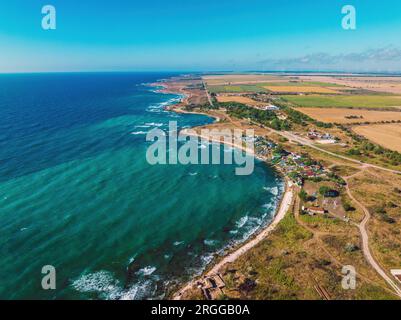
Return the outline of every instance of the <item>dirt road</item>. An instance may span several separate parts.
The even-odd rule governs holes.
[[[351,200],[360,207],[363,211],[365,215],[364,219],[359,224],[354,222],[352,223],[358,227],[361,235],[362,245],[362,249],[365,257],[368,262],[376,271],[389,285],[393,289],[397,295],[401,298],[401,290],[398,286],[386,273],[376,261],[373,256],[370,249],[369,244],[369,236],[366,229],[366,226],[370,219],[371,215],[368,209],[359,201],[354,197],[349,187],[348,181],[352,178],[364,171],[361,171],[353,175],[344,178],[347,183],[346,188],[347,193]]]

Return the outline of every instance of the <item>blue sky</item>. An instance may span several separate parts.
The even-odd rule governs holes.
[[[0,4],[0,72],[73,71],[126,71],[191,70],[195,71],[230,70],[330,70],[371,71],[401,71],[401,1],[397,0],[274,0],[146,0],[116,0],[112,1],[78,0],[3,0]],[[347,4],[355,5],[357,15],[357,30],[344,30],[341,26],[341,7]],[[41,7],[48,4],[54,5],[57,13],[57,30],[43,30],[41,26],[42,15]]]

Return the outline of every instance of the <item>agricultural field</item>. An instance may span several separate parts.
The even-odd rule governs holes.
[[[342,85],[328,82],[314,81],[298,81],[294,80],[290,81],[282,80],[284,81],[276,82],[269,82],[268,85],[273,87],[278,86],[282,86],[303,87],[331,87],[340,89],[341,88],[346,88],[348,87]]]
[[[369,76],[365,76],[327,75],[323,76],[322,75],[318,76],[299,76],[298,79],[305,81],[319,81],[335,83],[339,85],[343,85],[362,90],[367,90],[386,93],[390,93],[400,95],[401,93],[401,77],[387,77]]]
[[[315,95],[296,96],[290,95],[283,95],[282,97],[286,100],[295,104],[301,107],[321,107],[344,108],[374,108],[378,109],[383,108],[397,108],[401,109],[401,96],[383,95],[345,95],[337,96]]]
[[[314,93],[333,94],[337,94],[340,92],[329,88],[317,86],[272,86],[268,85],[268,86],[263,87],[271,91],[281,93]]]
[[[363,136],[372,141],[386,148],[396,151],[401,152],[401,124],[384,124],[382,125],[377,125],[357,126],[353,128],[356,133]]]
[[[352,90],[352,88],[335,83],[318,81],[303,81],[293,80],[287,77],[273,75],[241,74],[232,74],[228,75],[214,75],[204,76],[203,79],[207,85],[210,92],[213,93],[264,93],[268,92],[289,93],[306,93],[329,94],[336,94],[341,93],[341,90]]]
[[[395,111],[387,111],[365,110],[356,109],[336,108],[300,108],[296,109],[301,112],[318,121],[329,123],[333,123],[348,124],[366,122],[397,121],[401,121],[401,112]]]
[[[262,86],[250,84],[239,84],[237,85],[216,85],[208,86],[208,89],[210,93],[266,93],[269,91]]]
[[[250,83],[254,83],[272,81],[278,81],[282,80],[282,77],[272,75],[250,74],[227,74],[223,75],[212,75],[202,76],[203,80],[209,85],[222,85],[240,83],[238,84]]]
[[[265,103],[259,102],[247,97],[239,96],[230,96],[226,95],[222,96],[221,95],[217,97],[217,101],[220,102],[224,103],[225,102],[236,102],[241,103],[252,106],[264,106],[267,104]]]
[[[242,83],[227,83],[218,85],[214,84],[208,83],[208,88],[211,93],[255,93],[278,92],[289,93],[287,92],[302,93],[313,93],[334,94],[341,93],[337,90],[345,89],[349,88],[338,85],[328,83],[316,82],[305,82],[287,81],[277,82],[277,80],[270,82],[266,81],[258,82],[250,83],[252,82]]]

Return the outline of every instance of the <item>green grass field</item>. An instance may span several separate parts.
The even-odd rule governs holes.
[[[208,85],[209,92],[214,93],[238,93],[242,92],[257,93],[270,92],[266,87],[282,86],[313,87],[331,87],[346,88],[346,87],[339,85],[329,83],[317,82],[268,82],[264,83],[250,84],[228,85]]]
[[[295,96],[289,95],[283,95],[282,98],[299,106],[306,107],[328,107],[361,108],[378,108],[401,107],[401,96],[377,95],[350,95],[336,96],[314,95]]]
[[[310,81],[308,82],[280,82],[264,83],[261,85],[266,86],[286,86],[305,87],[331,87],[346,88],[345,86],[337,84],[321,82],[314,82]]]

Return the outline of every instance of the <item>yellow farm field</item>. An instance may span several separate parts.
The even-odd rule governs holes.
[[[214,75],[202,76],[203,80],[209,85],[222,85],[230,83],[233,84],[256,83],[272,81],[287,81],[277,76],[268,75],[246,74],[228,74],[226,75]]]
[[[386,148],[396,151],[401,152],[401,124],[385,124],[383,125],[374,125],[358,126],[352,129],[358,134],[361,135],[374,142]]]
[[[265,103],[259,102],[247,97],[237,96],[218,96],[217,98],[218,102],[236,102],[245,104],[253,106],[263,106],[267,104]]]
[[[393,111],[385,111],[365,110],[338,108],[297,108],[298,112],[299,111],[318,121],[329,123],[337,123],[346,124],[353,123],[370,122],[393,121],[393,120],[397,121],[401,120],[401,112]],[[351,119],[348,117],[354,117]]]
[[[283,93],[283,92],[300,93],[317,93],[334,94],[339,93],[339,92],[329,88],[316,86],[265,86],[264,88],[269,90],[271,91]]]

